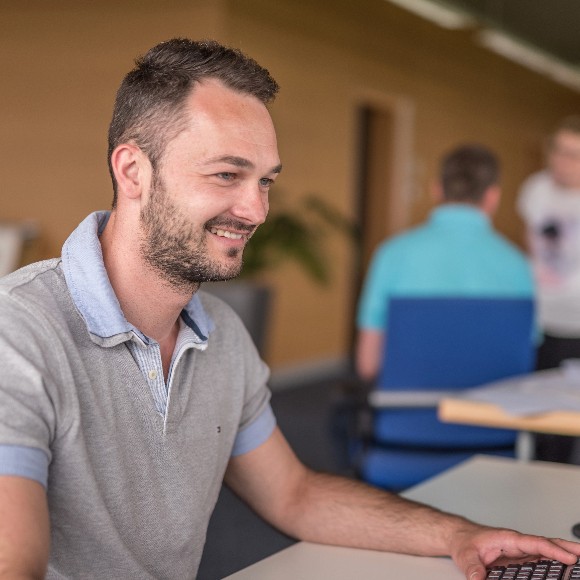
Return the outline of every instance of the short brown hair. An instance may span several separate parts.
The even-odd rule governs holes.
[[[108,136],[108,163],[114,190],[113,209],[117,201],[117,185],[111,163],[111,153],[121,143],[133,141],[144,151],[155,169],[168,141],[181,131],[185,122],[184,104],[195,85],[205,78],[215,78],[231,89],[254,96],[265,104],[273,100],[278,90],[278,85],[266,69],[237,49],[229,48],[211,40],[195,41],[183,38],[175,38],[154,46],[146,54],[135,61],[136,67],[125,76],[117,93]]]
[[[480,204],[486,190],[499,182],[500,168],[497,156],[490,149],[478,144],[469,144],[457,147],[446,155],[442,160],[440,177],[445,201]]]
[[[570,132],[580,134],[580,115],[573,115],[566,117],[559,122],[554,131],[554,134],[558,133],[562,131]]]

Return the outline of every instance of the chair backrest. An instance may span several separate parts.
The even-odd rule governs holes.
[[[480,298],[403,297],[390,299],[383,363],[377,386],[381,389],[414,390],[447,390],[472,387],[503,378],[529,372],[533,369],[535,354],[535,338],[534,303],[532,299],[516,298]]]

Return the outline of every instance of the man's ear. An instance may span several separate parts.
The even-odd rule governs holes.
[[[133,199],[137,199],[142,195],[143,191],[150,186],[152,174],[151,164],[148,158],[139,147],[132,143],[123,143],[116,147],[111,154],[111,164],[118,186],[118,196]]]
[[[442,186],[439,181],[433,181],[430,183],[429,190],[431,199],[434,204],[441,204],[444,200],[444,195]]]
[[[491,216],[495,214],[499,206],[501,198],[501,189],[499,185],[492,185],[485,192],[483,197],[481,206],[484,212]]]

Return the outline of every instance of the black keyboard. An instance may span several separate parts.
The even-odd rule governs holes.
[[[580,580],[580,563],[569,566],[557,561],[541,560],[534,562],[528,562],[521,564],[509,564],[505,566],[496,566],[489,568],[486,579],[489,580]]]

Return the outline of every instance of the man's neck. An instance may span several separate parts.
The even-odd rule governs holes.
[[[114,211],[100,238],[104,263],[108,276],[125,318],[147,336],[162,344],[168,340],[174,343],[176,336],[176,328],[181,311],[190,300],[196,289],[180,291],[161,278],[142,258],[136,228],[121,228]],[[122,243],[120,234],[123,230]]]

